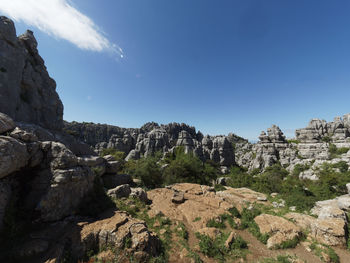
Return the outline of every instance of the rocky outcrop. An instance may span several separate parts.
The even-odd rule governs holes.
[[[12,127],[12,130],[8,130],[6,135],[0,135],[0,178],[0,182],[4,198],[0,210],[4,210],[11,197],[17,195],[21,192],[21,197],[24,201],[24,209],[28,211],[35,211],[37,219],[45,221],[55,221],[73,213],[75,209],[92,187],[95,176],[90,167],[82,162],[78,164],[78,157],[71,152],[66,146],[61,143],[53,141],[42,141],[34,134],[19,127]],[[6,119],[11,119],[6,115]]]
[[[283,134],[279,127],[274,125],[268,129],[267,134],[263,131],[259,137],[259,142],[255,144],[245,143],[237,144],[235,149],[236,163],[251,170],[258,169],[263,170],[272,165],[278,162],[288,170],[292,171],[296,165],[309,166],[308,170],[303,171],[300,175],[300,179],[318,180],[317,170],[321,167],[323,163],[327,163],[334,164],[343,161],[350,164],[350,153],[346,151],[350,146],[350,127],[349,122],[350,118],[350,114],[346,114],[342,117],[336,117],[333,122],[327,122],[323,120],[316,119],[312,119],[306,128],[296,130],[296,139],[288,141]],[[343,151],[342,153],[332,154],[332,150],[341,148]]]
[[[125,213],[121,212],[116,212],[110,217],[87,224],[83,224],[80,233],[81,242],[80,239],[75,246],[73,243],[73,249],[77,250],[74,254],[83,256],[89,251],[93,250],[97,247],[102,250],[103,249],[108,248],[116,250],[124,250],[124,253],[132,255],[137,262],[147,262],[148,259],[159,254],[161,247],[161,243],[156,234],[149,231],[144,221],[139,220],[132,218]]]
[[[157,152],[166,153],[174,151],[175,147],[183,147],[186,153],[192,153],[198,157],[203,161],[210,160],[219,163],[222,167],[226,167],[225,171],[229,170],[227,168],[235,164],[234,150],[233,144],[245,140],[231,133],[227,136],[203,136],[200,132],[196,132],[195,128],[184,124],[174,123],[170,123],[166,125],[160,125],[154,122],[146,124],[138,129],[130,129],[107,125],[88,123],[66,122],[64,130],[68,133],[96,148],[96,152],[100,153],[107,148],[111,148],[125,153],[126,156],[125,160],[137,159],[151,155]]]
[[[56,92],[56,84],[54,80],[50,78],[45,66],[43,60],[38,53],[36,40],[34,37],[33,32],[29,31],[18,37],[16,35],[16,31],[13,22],[5,17],[0,17],[0,91],[0,112],[5,113],[16,121],[21,121],[29,123],[37,124],[43,127],[56,130],[63,127],[63,105]]]

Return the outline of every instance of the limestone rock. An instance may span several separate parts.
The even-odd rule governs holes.
[[[27,165],[29,158],[29,154],[28,154],[26,145],[10,137],[6,136],[0,136],[0,179],[14,172],[19,170]]]
[[[125,185],[121,185],[107,191],[107,195],[112,196],[110,197],[116,198],[129,197],[130,193],[131,193],[131,189],[129,185],[127,184],[123,184]]]
[[[81,241],[77,240],[73,244],[73,248],[77,254],[81,256],[96,247],[101,248],[110,247],[117,250],[119,249],[123,250],[131,255],[138,253],[139,259],[137,262],[145,262],[149,258],[156,256],[160,253],[160,241],[156,235],[148,230],[145,222],[129,217],[125,212],[115,212],[112,216],[107,218],[83,225],[80,234]],[[130,239],[130,244],[128,244],[128,248],[125,248],[125,242]]]
[[[282,243],[289,240],[292,240],[299,237],[301,233],[300,228],[291,222],[281,217],[266,214],[262,214],[258,216],[253,220],[258,224],[261,234],[267,234],[271,235],[267,242],[267,248],[275,248]]]
[[[180,204],[184,202],[185,201],[184,194],[183,192],[174,192],[172,199],[171,199],[173,203],[178,204]]]
[[[318,219],[314,221],[311,225],[311,234],[315,239],[321,243],[332,246],[344,246],[346,243],[346,234],[345,230],[346,224],[344,220],[343,219],[333,218],[330,218],[326,219]]]
[[[303,229],[305,229],[307,230],[311,228],[311,224],[317,219],[313,217],[308,215],[297,213],[289,213],[285,215],[286,218],[291,220],[298,226]]]
[[[0,112],[5,113],[16,121],[23,121],[40,125],[43,127],[56,130],[62,128],[63,124],[63,105],[56,92],[56,84],[54,80],[49,77],[43,60],[38,53],[37,44],[32,31],[28,31],[17,38],[13,22],[5,17],[0,17],[0,34],[2,37],[0,41],[1,64],[0,79],[1,86],[0,105]]]
[[[3,134],[14,129],[15,128],[15,124],[13,120],[8,116],[7,115],[0,112],[0,134]]]
[[[136,198],[145,203],[148,203],[149,201],[147,194],[142,188],[138,187],[139,188],[131,188],[130,198],[131,197]]]

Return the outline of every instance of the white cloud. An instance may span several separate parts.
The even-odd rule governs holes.
[[[81,49],[100,52],[106,51],[115,53],[122,57],[123,57],[123,51],[115,44],[109,41],[95,23],[88,17],[80,12],[71,5],[68,0],[0,0],[0,12],[16,21],[21,21],[29,25],[34,26],[48,34],[55,37],[64,39],[72,43]]]

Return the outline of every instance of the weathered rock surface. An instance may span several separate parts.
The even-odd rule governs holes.
[[[0,91],[0,112],[5,113],[16,121],[22,121],[37,124],[43,127],[51,129],[59,129],[63,127],[63,105],[56,92],[56,84],[54,80],[49,77],[43,60],[38,53],[36,40],[34,37],[33,32],[29,31],[17,38],[14,24],[11,20],[5,17],[0,17],[0,33],[1,37],[0,42]]]
[[[81,241],[77,240],[77,246],[73,247],[74,249],[79,250],[74,254],[83,255],[95,247],[102,248],[110,247],[116,249],[122,249],[129,254],[135,256],[138,262],[146,262],[147,259],[151,257],[159,254],[161,244],[156,234],[149,231],[146,225],[143,221],[132,218],[123,212],[113,212],[114,214],[110,217],[87,224],[81,223],[82,227],[80,233]],[[130,243],[126,249],[125,247],[125,243],[130,239]]]
[[[123,184],[125,185],[121,185],[107,191],[107,195],[112,196],[110,197],[116,198],[129,197],[130,193],[131,193],[131,189],[129,185],[127,184]]]
[[[236,145],[235,153],[236,163],[251,170],[258,169],[263,170],[272,165],[279,162],[291,172],[296,165],[309,166],[309,170],[304,171],[299,175],[300,179],[318,180],[317,169],[321,167],[323,163],[327,163],[334,164],[343,161],[350,165],[350,155],[345,153],[335,156],[330,153],[330,146],[332,143],[335,147],[345,149],[350,148],[350,135],[349,118],[350,114],[346,114],[342,117],[336,117],[333,122],[327,122],[323,120],[315,119],[311,120],[306,128],[296,130],[296,140],[287,141],[279,127],[275,125],[268,129],[267,134],[263,131],[260,136],[258,143],[252,144],[244,142]]]
[[[233,134],[226,136],[203,136],[200,132],[196,132],[195,128],[184,124],[172,123],[165,125],[159,125],[156,123],[148,123],[138,129],[129,129],[106,125],[89,123],[65,122],[65,131],[73,135],[94,147],[97,152],[101,152],[104,148],[113,148],[126,154],[125,160],[138,159],[143,156],[147,156],[159,152],[165,153],[174,151],[174,147],[179,146],[183,147],[186,153],[192,153],[197,156],[202,160],[211,160],[218,163],[224,168],[223,171],[228,171],[227,167],[229,167],[235,163],[233,144],[245,140]]]
[[[15,128],[15,124],[13,120],[8,116],[6,114],[0,113],[0,134],[3,134],[14,129]]]
[[[284,242],[295,239],[299,237],[301,233],[301,229],[296,225],[289,221],[281,217],[271,215],[267,214],[263,214],[258,216],[253,220],[258,224],[261,234],[269,234],[270,238],[267,241],[267,248],[276,248]]]
[[[163,188],[155,189],[147,192],[148,197],[151,201],[149,215],[152,217],[160,213],[161,213],[172,220],[186,222],[193,232],[207,233],[211,233],[212,229],[206,226],[207,222],[212,219],[220,220],[220,215],[227,213],[230,208],[235,207],[240,210],[250,202],[256,202],[257,196],[261,194],[245,188],[238,188],[236,189],[228,187],[226,191],[215,192],[211,187],[202,185],[186,183],[182,183]],[[174,192],[183,194],[183,200],[178,203],[173,203]]]
[[[346,242],[346,231],[345,233],[346,222],[342,219],[328,218],[330,219],[318,219],[314,221],[311,225],[311,236],[321,243],[332,246],[345,246]]]

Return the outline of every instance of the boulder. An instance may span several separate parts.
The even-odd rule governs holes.
[[[18,171],[27,165],[29,159],[29,155],[25,144],[19,141],[7,136],[0,136],[0,178],[7,176],[12,173]]]
[[[37,142],[38,140],[37,136],[34,134],[25,130],[19,129],[21,128],[16,127],[10,134],[11,137],[24,142],[28,143],[33,142]]]
[[[346,242],[346,223],[343,219],[335,218],[330,218],[326,219],[318,219],[311,223],[311,236],[321,243],[332,246],[345,246]]]
[[[125,185],[121,185],[107,191],[107,195],[112,197],[115,198],[129,197],[130,193],[131,193],[131,189],[129,185],[127,184],[123,184]]]
[[[347,183],[346,186],[349,196],[350,194],[350,183]]]
[[[347,220],[346,215],[344,211],[336,207],[332,206],[325,206],[321,208],[319,213],[318,216],[319,219],[327,219],[336,218],[341,219],[345,221]]]
[[[292,240],[299,237],[301,233],[301,229],[293,223],[281,217],[271,215],[267,214],[262,214],[257,216],[254,220],[258,226],[262,234],[269,234],[270,238],[267,241],[267,248],[275,248],[282,244],[283,242],[287,241]]]
[[[59,220],[74,213],[82,201],[93,187],[93,184],[95,176],[91,170],[87,167],[76,166],[76,167],[61,169],[50,169],[41,172],[41,175],[37,177],[37,180],[33,181],[32,192],[32,197],[28,196],[27,202],[33,199],[34,203],[38,195],[41,191],[46,191],[46,193],[39,197],[39,202],[36,208],[37,211],[40,212],[40,216],[43,221],[54,221]],[[43,186],[43,189],[38,188]]]
[[[73,239],[72,249],[75,255],[79,255],[81,257],[89,251],[93,251],[96,247],[101,249],[110,248],[113,250],[119,250],[130,255],[133,255],[137,262],[147,262],[147,259],[157,256],[160,253],[161,243],[156,234],[149,231],[145,222],[131,217],[125,213],[116,211],[111,217],[86,224],[82,223],[81,227],[80,234],[78,239]],[[127,246],[125,245],[128,240]]]
[[[183,192],[177,192],[175,191],[171,200],[172,202],[176,204],[180,204],[184,202],[185,201],[184,194]]]
[[[8,116],[7,115],[0,112],[0,134],[3,134],[12,130],[15,128],[15,124],[13,120]]]
[[[147,198],[147,193],[142,188],[138,187],[139,188],[131,188],[130,198],[131,197],[136,198],[145,203],[148,203],[149,201],[148,196]]]
[[[311,224],[317,219],[313,217],[305,214],[295,213],[289,213],[285,215],[286,218],[291,220],[298,226],[302,229],[307,230],[311,228]]]

